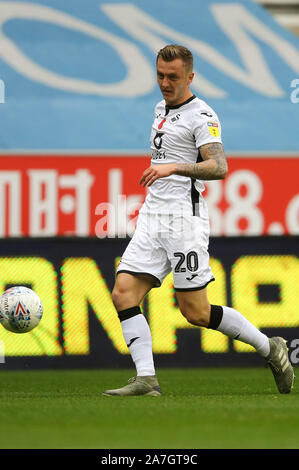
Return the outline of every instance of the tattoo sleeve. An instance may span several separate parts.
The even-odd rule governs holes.
[[[227,163],[222,144],[220,143],[210,143],[204,145],[200,147],[200,153],[203,161],[198,163],[187,163],[177,164],[175,174],[190,177],[195,179],[210,180],[224,179],[226,175],[228,170]]]

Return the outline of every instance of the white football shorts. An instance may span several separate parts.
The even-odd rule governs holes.
[[[156,281],[154,287],[159,287],[167,275],[172,271],[175,290],[180,291],[196,290],[203,289],[210,282],[215,280],[209,264],[208,246],[209,242],[209,221],[207,208],[204,201],[200,206],[200,216],[187,215],[189,216],[162,214],[139,214],[135,232],[122,257],[116,273],[126,272],[134,275],[143,274],[151,275]]]

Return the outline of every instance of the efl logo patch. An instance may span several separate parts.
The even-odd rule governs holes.
[[[219,130],[218,123],[214,122],[208,122],[207,125],[208,125],[210,134],[214,137],[218,137],[219,135]]]

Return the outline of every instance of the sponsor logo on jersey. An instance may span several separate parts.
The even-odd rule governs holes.
[[[214,137],[218,137],[219,135],[219,130],[218,123],[214,122],[208,122],[207,125],[208,125],[210,134]]]
[[[159,160],[164,159],[166,158],[165,151],[163,150],[153,150],[152,153],[152,159],[155,160]]]
[[[156,132],[156,134],[153,140],[154,145],[156,148],[156,149],[160,150],[162,146],[162,138],[164,134],[163,132]]]

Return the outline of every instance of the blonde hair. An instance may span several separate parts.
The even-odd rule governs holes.
[[[183,46],[171,44],[160,49],[157,55],[156,64],[160,58],[167,62],[170,62],[178,58],[181,59],[186,69],[187,73],[191,73],[193,70],[193,56],[190,50]]]

